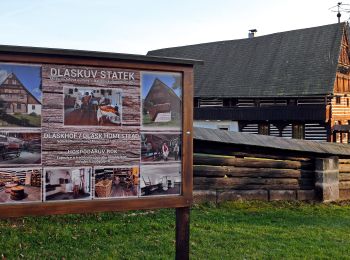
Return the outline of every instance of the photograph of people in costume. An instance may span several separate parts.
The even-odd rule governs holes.
[[[151,127],[173,128],[180,129],[181,125],[182,103],[181,99],[182,91],[182,76],[178,73],[158,73],[144,72],[142,75],[141,85],[142,93],[142,124],[144,128]]]
[[[141,196],[169,195],[173,194],[178,196],[181,192],[181,163],[172,163],[170,162],[166,164],[142,164],[140,171],[140,180]]]
[[[35,66],[23,65],[0,63],[0,127],[41,127],[41,100],[42,96],[41,77],[41,66]]]
[[[112,126],[117,126],[121,125],[122,119],[122,91],[117,89],[104,88],[82,87],[64,87],[64,124],[69,125]]]
[[[0,165],[28,164],[41,164],[41,133],[37,132],[0,132]]]
[[[69,200],[86,199],[91,199],[91,184],[92,168],[53,168],[51,169],[45,169],[45,201]]]
[[[0,203],[28,202],[40,202],[42,199],[41,186],[42,188],[42,173],[41,169],[30,169],[24,168],[22,169],[0,169]]]
[[[138,195],[139,179],[139,166],[133,167],[111,167],[101,168],[95,169],[95,198],[118,198],[136,196]]]
[[[151,134],[141,134],[141,162],[158,162],[163,163],[161,162],[181,161],[181,135],[177,134],[153,133]]]

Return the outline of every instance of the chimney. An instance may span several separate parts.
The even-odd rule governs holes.
[[[254,38],[257,32],[257,30],[255,29],[251,29],[250,31],[249,29],[248,38]]]

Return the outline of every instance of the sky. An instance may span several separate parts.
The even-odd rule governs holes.
[[[87,50],[103,51],[121,53],[146,54],[148,50],[207,42],[246,38],[250,29],[258,29],[258,36],[278,32],[324,25],[337,22],[336,13],[331,12],[329,8],[336,5],[338,1],[324,0],[234,0],[175,0],[171,1],[157,0],[57,0],[0,0],[0,44]],[[349,17],[349,13],[343,13],[342,21],[346,21]]]

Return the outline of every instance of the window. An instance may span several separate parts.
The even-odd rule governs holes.
[[[341,102],[341,97],[340,96],[336,96],[336,104],[340,104]]]
[[[21,104],[17,103],[17,109],[21,109]]]
[[[293,124],[292,134],[292,138],[297,139],[304,139],[305,137],[304,124]]]
[[[70,88],[69,90],[69,94],[73,94],[73,89]]]
[[[259,126],[258,133],[261,135],[269,135],[269,123],[260,123]]]
[[[35,110],[35,105],[32,105],[32,110]]]

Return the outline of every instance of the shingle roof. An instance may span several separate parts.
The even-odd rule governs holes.
[[[155,50],[148,52],[148,55],[197,59],[204,60],[204,65],[195,65],[195,97],[266,97],[323,95],[332,93],[341,43],[342,36],[345,23],[341,23],[278,33],[254,38],[206,43],[201,44]]]

